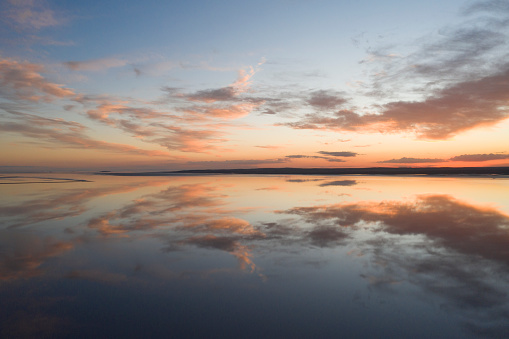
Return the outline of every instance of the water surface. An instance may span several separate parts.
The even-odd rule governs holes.
[[[124,177],[73,175],[3,175],[0,187],[0,337],[211,337],[360,337],[465,338],[509,336],[509,179],[358,176],[225,176]]]

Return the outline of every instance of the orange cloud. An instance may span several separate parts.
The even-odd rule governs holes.
[[[2,95],[9,99],[35,101],[44,101],[49,102],[59,98],[71,97],[76,94],[73,90],[66,88],[61,85],[50,82],[40,74],[44,71],[44,67],[40,65],[24,62],[20,62],[10,59],[2,59],[0,62],[0,83],[2,87]]]
[[[280,124],[298,129],[323,129],[341,131],[372,132],[413,132],[421,139],[447,139],[458,133],[481,126],[487,126],[495,124],[509,117],[507,102],[509,98],[509,71],[507,67],[496,74],[479,79],[462,82],[439,91],[422,102],[411,102],[399,101],[389,103],[381,107],[381,113],[360,114],[350,110],[340,110],[331,115],[318,113],[309,114],[300,121]]]
[[[35,139],[41,144],[48,143],[62,147],[103,150],[107,151],[145,156],[170,156],[170,153],[157,150],[147,150],[126,144],[112,143],[94,139],[91,138],[85,134],[86,127],[78,123],[66,121],[62,119],[56,119],[44,118],[36,115],[17,113],[12,113],[16,121],[0,123],[0,131],[11,133],[17,133],[27,137]]]
[[[260,106],[260,104],[248,103],[239,103],[239,104],[227,106],[219,107],[212,107],[203,109],[203,114],[211,116],[218,118],[227,119],[238,119],[244,117],[248,115],[255,109]]]

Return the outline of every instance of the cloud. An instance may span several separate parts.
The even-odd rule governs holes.
[[[252,98],[238,98],[239,94],[247,91],[250,81],[256,70],[250,67],[248,71],[241,70],[237,80],[232,84],[226,87],[217,89],[202,90],[189,94],[181,94],[181,88],[171,87],[165,87],[161,89],[165,94],[165,98],[151,103],[132,103],[125,100],[77,96],[75,100],[86,106],[95,105],[86,112],[88,117],[111,127],[117,128],[147,142],[154,143],[164,147],[170,151],[193,152],[201,153],[219,149],[218,145],[227,141],[225,129],[235,127],[233,123],[219,122],[217,121],[234,120],[247,116],[262,104],[263,100]],[[166,112],[156,109],[162,104],[171,104],[171,113]],[[95,60],[93,65],[87,65],[88,69],[96,68]],[[85,66],[73,65],[84,69]]]
[[[453,157],[448,160],[453,161],[459,161],[476,162],[489,161],[494,160],[498,160],[509,159],[509,155],[507,154],[495,154],[492,153],[488,154],[466,154]]]
[[[448,160],[433,158],[435,159],[427,158],[414,158],[402,157],[404,158],[387,160],[382,161],[378,161],[378,163],[438,163],[447,161]]]
[[[329,156],[340,157],[354,157],[358,155],[358,153],[352,152],[339,151],[339,152],[320,151],[316,153],[318,153]]]
[[[324,157],[316,156],[300,155],[287,155],[286,158],[294,159],[309,158],[322,158]]]
[[[287,155],[286,158],[289,159],[298,159],[307,158],[322,159],[326,160],[330,162],[345,162],[345,160],[340,159],[332,158],[328,156],[323,156],[305,155]]]
[[[462,82],[437,92],[421,102],[401,101],[392,102],[381,106],[382,110],[380,114],[370,113],[362,115],[348,110],[340,110],[331,115],[309,114],[300,121],[281,124],[298,129],[322,129],[339,131],[376,132],[394,133],[399,132],[411,132],[416,133],[418,138],[425,139],[446,139],[464,131],[482,126],[490,126],[509,118],[509,112],[506,104],[509,99],[509,65],[506,65],[499,73],[476,80]]]
[[[212,161],[190,161],[186,163],[190,165],[194,166],[214,168],[229,168],[237,166],[253,166],[269,164],[278,164],[287,162],[288,160],[284,158],[280,158],[278,159],[251,159],[234,160]]]
[[[67,22],[62,16],[56,14],[55,11],[47,7],[43,1],[35,0],[8,0],[6,8],[1,15],[6,18],[15,28],[27,30],[39,30],[48,27],[57,26]]]
[[[343,98],[344,94],[340,92],[331,91],[323,90],[319,90],[317,91],[311,92],[311,96],[306,102],[317,109],[324,110],[333,110],[342,105],[346,103],[347,100]]]
[[[56,99],[71,97],[75,95],[74,91],[58,84],[53,83],[44,78],[41,74],[44,70],[43,66],[26,62],[20,62],[10,59],[0,59],[0,96],[7,99],[16,100],[24,100],[37,102],[42,101],[50,102]]]
[[[145,141],[157,144],[166,148],[171,151],[176,150],[184,152],[206,152],[217,148],[215,144],[226,141],[223,137],[224,133],[221,126],[195,126],[193,125],[204,120],[198,118],[198,113],[194,111],[187,111],[188,115],[184,118],[178,115],[159,111],[151,108],[143,107],[133,107],[129,106],[124,102],[103,101],[93,109],[87,111],[87,116],[92,119],[99,121],[109,126],[118,128],[132,135]],[[225,110],[213,113],[218,114],[244,115],[249,108],[243,107],[234,107],[229,110]]]
[[[364,133],[413,133],[420,139],[448,139],[467,130],[494,125],[508,118],[509,114],[507,103],[509,99],[509,65],[507,61],[507,52],[509,37],[507,4],[502,1],[485,1],[473,3],[463,14],[475,15],[458,24],[441,28],[438,34],[429,34],[410,46],[387,46],[368,49],[374,61],[366,65],[371,71],[371,82],[363,83],[357,93],[373,98],[373,105],[363,108],[353,106],[343,107],[338,105],[334,111],[329,112],[317,109],[296,121],[277,124],[297,129],[321,129],[335,131],[350,131]],[[391,49],[398,47],[412,50],[406,55],[396,55]]]
[[[462,11],[464,15],[471,15],[478,12],[489,12],[497,14],[498,13],[509,13],[509,2],[502,0],[486,0],[484,1],[477,1],[471,4]]]
[[[228,86],[230,87],[226,87],[215,89],[201,90],[191,94],[187,95],[187,99],[194,101],[202,101],[208,103],[219,101],[228,101],[232,100],[236,97],[237,93],[234,87]]]
[[[146,150],[130,145],[108,142],[91,138],[85,134],[87,128],[83,125],[75,122],[71,122],[60,119],[54,119],[46,118],[35,115],[16,113],[14,116],[15,121],[8,121],[0,122],[0,131],[7,133],[16,133],[36,140],[38,144],[43,145],[47,143],[64,147],[83,149],[95,149],[119,153],[123,153],[146,156],[163,156],[170,157],[170,153],[157,150]]]
[[[268,145],[257,145],[253,147],[268,149],[277,149],[282,148],[282,146]]]
[[[237,103],[239,104],[221,106],[203,107],[194,107],[190,109],[185,111],[192,114],[199,114],[202,116],[217,118],[226,119],[238,119],[244,117],[248,115],[255,109],[259,106],[259,104],[251,103]]]
[[[238,73],[238,77],[236,81],[229,86],[215,89],[200,90],[194,93],[187,94],[183,94],[177,93],[176,96],[191,101],[199,101],[207,103],[213,103],[219,101],[231,101],[236,99],[240,94],[245,92],[248,90],[251,83],[250,78],[257,72],[253,67],[249,67],[248,70],[241,69]]]
[[[125,66],[128,62],[127,60],[115,58],[102,58],[104,59],[99,59],[84,61],[72,61],[64,62],[64,65],[68,67],[70,70],[77,71],[101,71],[106,70],[110,68],[121,67]]]

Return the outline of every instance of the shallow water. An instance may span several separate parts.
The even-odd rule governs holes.
[[[273,337],[395,337],[429,338],[508,337],[509,331],[509,179],[358,176],[219,176],[129,177],[41,174],[0,176],[0,243],[0,337]]]

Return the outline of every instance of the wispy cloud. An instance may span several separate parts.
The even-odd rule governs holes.
[[[106,70],[110,68],[122,67],[128,64],[128,60],[117,58],[111,57],[113,58],[108,58],[98,59],[83,61],[72,61],[64,62],[65,66],[74,71],[101,71]]]
[[[420,158],[406,157],[402,157],[404,158],[397,159],[393,159],[381,161],[378,161],[378,163],[388,163],[403,164],[424,163],[438,163],[447,161],[448,160],[433,158]]]
[[[234,124],[226,121],[239,119],[248,115],[262,104],[262,100],[245,99],[238,96],[248,90],[251,78],[257,70],[251,67],[247,71],[241,70],[236,81],[227,87],[216,89],[203,90],[188,94],[182,93],[181,88],[169,87],[163,87],[162,90],[165,94],[165,99],[148,103],[110,98],[101,98],[78,96],[74,99],[86,106],[93,106],[85,112],[89,118],[114,128],[119,129],[145,141],[163,146],[170,151],[191,152],[206,152],[221,150],[220,144],[226,142],[226,129],[236,128]],[[98,69],[106,64],[101,60],[87,65],[72,65],[79,69]],[[117,65],[118,59],[108,60],[107,65]],[[165,110],[160,109],[162,105],[166,106]],[[120,64],[124,64],[124,60],[120,60]]]
[[[302,159],[309,158],[318,159],[322,159],[326,160],[330,162],[345,162],[345,160],[331,157],[329,156],[325,156],[307,155],[287,155],[286,158],[289,159]]]
[[[59,15],[43,1],[39,0],[6,0],[5,10],[1,14],[10,24],[19,29],[34,30],[39,30],[48,27],[57,26],[66,22],[66,20],[63,16]]]
[[[249,66],[248,68],[239,70],[237,79],[233,83],[226,87],[212,89],[200,90],[190,94],[177,93],[174,97],[185,99],[191,101],[196,101],[208,103],[213,103],[219,101],[231,101],[236,100],[239,95],[248,91],[251,84],[251,78],[254,76],[258,69]]]
[[[43,66],[36,64],[25,62],[20,62],[10,59],[0,59],[0,96],[7,99],[15,100],[44,101],[48,102],[53,100],[67,97],[71,97],[75,95],[74,91],[59,84],[56,84],[46,79],[42,74],[45,71]]]
[[[485,1],[474,3],[464,10],[464,22],[440,29],[440,34],[430,34],[411,46],[406,47],[414,50],[405,55],[397,55],[390,51],[394,46],[374,48],[370,47],[369,52],[373,57],[370,63],[366,66],[373,76],[370,82],[364,83],[358,93],[382,102],[363,108],[355,107],[351,102],[349,107],[338,105],[332,113],[315,106],[315,111],[307,114],[296,121],[279,124],[298,129],[312,129],[338,131],[350,131],[364,133],[412,133],[421,139],[448,139],[467,130],[496,124],[509,117],[509,111],[506,104],[509,99],[509,64],[507,64],[507,52],[509,37],[509,14],[504,1]],[[321,102],[327,103],[334,97],[320,94]]]
[[[463,82],[439,91],[422,102],[400,101],[392,102],[382,106],[382,112],[378,114],[374,113],[362,114],[347,110],[341,110],[329,115],[315,113],[309,114],[300,121],[281,124],[298,129],[321,129],[341,131],[370,132],[413,132],[421,139],[447,139],[461,132],[478,127],[493,125],[509,117],[509,111],[505,103],[509,100],[509,65],[505,65],[498,74],[475,80]]]
[[[453,161],[458,161],[475,162],[479,162],[495,160],[500,160],[509,159],[509,154],[495,154],[491,153],[489,154],[466,154],[453,157],[448,160]]]
[[[334,110],[346,103],[348,101],[344,97],[344,93],[332,91],[322,90],[311,92],[310,98],[307,101],[308,104],[320,110]]]
[[[256,166],[270,164],[279,164],[284,163],[289,161],[285,158],[280,158],[278,159],[248,159],[234,160],[212,161],[191,161],[186,163],[191,166],[206,167],[211,169],[216,168],[231,168],[237,166]]]
[[[282,148],[282,146],[268,145],[256,145],[255,147],[267,149],[277,149]]]
[[[108,142],[91,138],[86,133],[87,128],[80,123],[58,119],[45,118],[40,116],[16,112],[12,112],[11,122],[5,120],[0,123],[0,130],[4,133],[16,133],[34,139],[40,146],[51,145],[57,145],[61,147],[84,149],[94,149],[120,153],[149,156],[158,156],[174,158],[167,152],[156,150],[149,150],[143,149],[130,145]]]
[[[338,157],[354,157],[358,155],[359,154],[354,152],[340,151],[319,151],[318,153],[329,156]]]
[[[194,152],[206,152],[217,148],[217,144],[225,141],[224,132],[220,126],[207,126],[202,124],[205,120],[198,117],[196,112],[182,112],[187,113],[185,119],[176,113],[172,114],[149,107],[143,106],[138,107],[130,106],[128,102],[114,102],[107,100],[99,100],[100,104],[93,109],[87,110],[87,116],[91,119],[98,121],[104,124],[124,131],[135,137],[151,143],[155,143],[164,147],[171,151]],[[220,114],[245,114],[245,111],[238,107],[230,111],[226,110]]]

